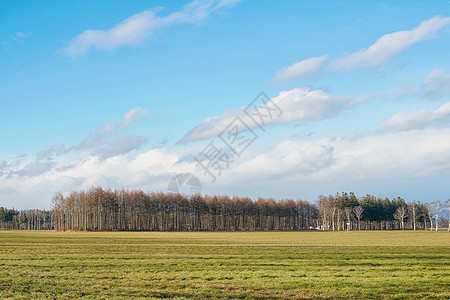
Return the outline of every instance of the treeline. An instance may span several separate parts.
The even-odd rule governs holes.
[[[53,222],[53,211],[40,210],[36,209],[24,210],[19,211],[14,209],[10,209],[2,207],[0,207],[0,229],[15,229],[38,230],[45,230],[54,229]]]
[[[450,218],[450,199],[443,203],[436,201],[425,204],[418,202],[411,202],[407,203],[404,199],[398,197],[394,199],[382,198],[378,198],[372,195],[368,195],[361,197],[356,197],[354,193],[337,193],[336,195],[320,196],[317,203],[320,217],[320,229],[325,230],[381,230],[410,229],[414,230],[421,229],[438,229],[441,215],[446,208]],[[442,217],[440,226],[447,226],[450,231],[450,224],[448,220]]]
[[[445,215],[450,218],[450,199],[444,203],[437,201],[426,204],[418,202],[407,202],[399,197],[394,199],[380,198],[370,195],[358,197],[353,193],[341,193],[325,196],[321,195],[314,204],[304,200],[285,199],[279,200],[259,198],[255,201],[247,197],[230,196],[188,195],[172,193],[155,192],[145,193],[140,190],[105,190],[99,187],[94,187],[88,190],[75,191],[66,196],[58,193],[52,198],[52,210],[48,211],[35,209],[18,211],[13,209],[0,208],[0,229],[18,229],[41,230],[46,229],[100,231],[235,231],[258,230],[395,230],[408,229],[415,230],[434,229],[446,227],[450,230],[450,225]]]
[[[54,224],[56,230],[103,230],[114,231],[118,230],[179,231],[233,231],[256,230],[299,230],[312,229],[318,226],[319,216],[317,206],[309,203],[305,200],[295,200],[289,199],[276,201],[272,199],[266,199],[260,198],[254,202],[249,197],[209,196],[194,195],[188,196],[182,194],[157,192],[145,193],[140,190],[104,190],[100,188],[91,188],[90,190],[73,192],[65,197],[59,193],[53,198]]]

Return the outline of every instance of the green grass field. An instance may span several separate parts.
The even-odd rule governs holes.
[[[0,298],[127,298],[131,297],[152,298],[225,298],[229,299],[244,298],[295,298],[302,299],[331,298],[450,299],[450,232],[225,232],[60,232],[38,231],[0,231]]]

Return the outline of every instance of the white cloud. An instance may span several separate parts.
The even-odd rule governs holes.
[[[158,21],[155,17],[155,13],[150,11],[144,11],[128,18],[107,31],[101,30],[87,30],[76,36],[72,40],[65,50],[70,55],[81,55],[88,51],[91,48],[95,48],[98,50],[113,50],[120,46],[127,45],[135,45],[141,42],[145,37],[149,35],[154,28],[158,25]]]
[[[440,70],[435,70],[430,72],[420,86],[413,88],[414,93],[427,98],[432,99],[448,96],[450,95],[450,74],[443,74]]]
[[[277,71],[273,81],[288,81],[297,78],[303,77],[303,76],[312,74],[318,71],[320,67],[326,59],[328,55],[324,55],[320,57],[314,57],[300,61],[288,67],[281,69]]]
[[[328,185],[338,182],[356,183],[360,181],[371,181],[372,188],[376,190],[377,180],[386,180],[430,177],[450,173],[450,139],[443,140],[442,136],[450,136],[450,128],[427,128],[427,129],[404,132],[393,132],[388,134],[368,136],[356,139],[352,138],[345,138],[333,139],[325,138],[314,140],[285,140],[266,153],[253,153],[247,156],[248,159],[237,164],[221,178],[217,180],[218,184],[235,185],[244,182],[249,185],[259,183],[260,186],[271,185],[267,182],[278,184],[290,182],[291,184],[309,182],[322,183],[323,189]]]
[[[177,143],[186,143],[206,139],[218,136],[233,120],[235,118],[236,118],[241,111],[235,109],[231,109],[226,111],[219,116],[209,117],[205,119],[198,125],[192,129],[183,137]]]
[[[144,109],[141,107],[132,108],[129,112],[125,113],[123,120],[121,120],[104,124],[103,129],[104,133],[107,134],[117,133],[123,130],[136,120],[142,117],[146,118],[150,116],[148,110]]]
[[[306,86],[297,88],[287,91],[280,92],[278,96],[272,99],[283,111],[283,115],[274,122],[284,123],[288,123],[293,121],[318,120],[326,118],[338,113],[345,108],[348,101],[346,98],[332,95],[325,91],[320,89],[315,89]]]
[[[48,146],[45,147],[36,154],[36,159],[39,160],[47,158],[49,158],[53,155],[57,156],[62,154],[66,152],[66,150],[64,144],[60,143],[55,143],[54,145]]]
[[[333,96],[321,89],[314,89],[307,86],[302,87],[280,92],[278,96],[271,99],[283,112],[281,116],[276,116],[265,124],[286,123],[297,121],[320,120],[331,116],[340,112],[348,107],[349,100],[342,97]],[[226,111],[219,116],[211,117],[205,119],[197,126],[188,132],[178,143],[186,143],[218,136],[233,120],[238,114],[251,129],[258,126],[242,112],[243,108],[239,109],[231,109]]]
[[[314,143],[300,140],[298,141],[288,140],[281,143],[268,152],[257,155],[253,158],[241,164],[236,168],[235,173],[240,174],[244,174],[245,177],[250,178],[271,177],[276,176],[277,180],[282,180],[290,176],[308,175],[330,166],[334,161],[334,148],[328,144]]]
[[[124,114],[123,119],[115,122],[109,122],[103,125],[101,129],[97,129],[94,133],[76,145],[69,148],[68,151],[75,150],[79,151],[88,150],[92,150],[92,154],[99,155],[103,159],[117,155],[126,153],[138,148],[144,144],[147,140],[145,137],[128,134],[120,135],[120,132],[127,128],[132,123],[142,118],[148,118],[150,115],[148,111],[140,107],[137,107]]]
[[[445,74],[438,70],[434,70],[428,74],[424,80],[420,83],[412,86],[407,86],[395,88],[391,90],[380,91],[374,93],[361,95],[350,102],[349,105],[352,106],[367,102],[373,99],[390,97],[403,98],[420,97],[429,100],[436,100],[450,96],[450,74]]]
[[[127,153],[140,147],[146,142],[147,142],[147,138],[141,136],[137,136],[129,134],[127,135],[121,135],[114,137],[109,138],[99,147],[93,150],[92,153],[95,155],[99,155],[101,159],[103,159]]]
[[[423,110],[415,111],[401,112],[394,115],[390,120],[379,125],[378,129],[383,132],[390,131],[396,131],[411,130],[423,128],[435,125],[439,125],[450,122],[450,102],[448,102],[443,105],[435,110],[431,111],[427,111]]]
[[[240,1],[234,0],[196,0],[187,4],[179,12],[174,12],[165,17],[161,17],[157,16],[157,11],[144,11],[128,18],[108,30],[86,30],[74,37],[63,51],[72,56],[82,55],[92,48],[104,51],[109,51],[125,45],[137,45],[141,43],[157,29],[171,26],[176,24],[191,23],[196,23],[202,21],[211,14],[231,6]]]
[[[32,162],[28,164],[23,168],[15,173],[19,175],[22,176],[34,177],[51,170],[54,164],[53,163],[45,162]]]
[[[450,24],[450,17],[443,17],[437,16],[422,22],[419,26],[411,30],[400,31],[384,35],[368,48],[359,50],[359,51],[331,62],[329,67],[332,69],[346,69],[348,70],[360,68],[374,67],[391,59],[393,56],[416,43],[424,40],[433,38],[438,31],[443,27]]]
[[[379,180],[405,178],[417,178],[433,176],[450,170],[450,140],[443,141],[441,136],[449,136],[450,128],[428,128],[428,129],[371,136],[367,136],[360,139],[341,139],[331,142],[334,152],[335,163],[328,169],[321,170],[313,176],[317,179],[323,178],[329,180],[344,178],[348,180]]]
[[[57,157],[50,163],[23,161],[16,166],[8,165],[4,174],[0,174],[0,203],[4,206],[20,208],[49,208],[51,198],[56,191],[67,193],[75,189],[88,188],[94,185],[101,185],[106,188],[140,188],[146,190],[164,190],[171,176],[179,172],[185,172],[195,168],[194,164],[182,163],[177,163],[180,156],[175,153],[170,153],[164,149],[160,148],[133,155],[118,155],[105,159],[98,156],[88,155],[81,153],[67,153]],[[69,160],[71,165],[66,165]]]
[[[137,107],[124,114],[123,119],[117,121],[105,123],[102,127],[94,131],[95,132],[77,144],[66,148],[64,144],[58,142],[52,145],[42,148],[36,155],[36,159],[37,161],[53,159],[58,156],[75,151],[90,151],[92,155],[97,155],[104,159],[117,155],[127,153],[142,146],[148,140],[143,136],[138,136],[131,134],[122,134],[120,133],[133,123],[141,119],[147,118],[150,116],[149,111],[141,107]]]
[[[223,172],[221,177],[217,179],[215,186],[228,190],[238,190],[249,191],[245,186],[261,189],[255,194],[270,193],[265,187],[272,190],[279,186],[285,186],[292,190],[297,197],[303,196],[302,190],[297,190],[296,186],[312,184],[316,184],[320,189],[319,193],[328,190],[330,186],[337,186],[338,190],[340,185],[359,187],[362,181],[371,189],[375,191],[380,189],[378,185],[380,181],[399,180],[406,182],[411,179],[418,180],[440,175],[447,176],[450,172],[450,140],[441,138],[450,135],[450,127],[436,127],[403,132],[393,132],[355,138],[322,138],[314,140],[289,140],[283,141],[268,151],[262,152],[254,148],[247,150],[243,156],[230,165],[230,169]],[[209,175],[203,176],[200,172],[199,177],[205,184],[210,180]],[[392,193],[398,193],[397,189]]]

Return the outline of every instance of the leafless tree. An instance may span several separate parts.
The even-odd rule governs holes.
[[[401,229],[404,230],[404,220],[406,216],[407,212],[406,208],[403,206],[399,206],[395,212],[393,216],[394,216],[394,218],[401,222]]]
[[[283,199],[278,201],[260,198],[255,202],[246,197],[210,196],[202,196],[198,194],[188,196],[180,194],[155,192],[145,193],[140,190],[104,190],[100,188],[92,188],[87,191],[73,192],[67,196],[57,193],[53,199],[55,230],[101,230],[114,231],[119,230],[138,231],[143,230],[162,231],[237,230],[298,230],[312,228],[316,228],[320,219],[317,207],[304,200]],[[40,214],[31,211],[24,213],[22,227],[29,226],[36,228],[42,228],[42,222],[39,223]]]
[[[361,206],[357,206],[353,208],[355,214],[358,220],[358,230],[361,230],[360,221],[360,220],[362,216],[362,214],[364,210]]]
[[[326,230],[327,224],[327,218],[328,210],[327,197],[323,195],[320,195],[318,201],[318,205],[319,211],[322,221],[322,230]]]
[[[336,216],[337,214],[337,228],[338,226],[337,230],[340,231],[342,226],[342,217],[343,213],[342,209],[339,209],[338,207],[337,211]]]
[[[336,206],[332,206],[330,209],[331,218],[332,224],[332,230],[335,231],[335,217],[337,209],[337,207]]]
[[[417,212],[417,204],[414,202],[412,202],[408,205],[408,209],[411,220],[413,224],[413,229],[415,232],[416,228]]]
[[[441,211],[441,202],[439,201],[435,201],[430,204],[431,206],[432,211],[434,212],[435,217],[436,231],[438,231],[438,227],[439,215]]]
[[[348,232],[351,228],[351,222],[350,220],[352,209],[351,207],[345,207],[345,212],[347,219],[347,230]]]

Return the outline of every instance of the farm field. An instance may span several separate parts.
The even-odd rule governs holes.
[[[130,298],[188,298],[192,299],[219,298],[234,299],[289,298],[306,299],[329,298],[409,299],[413,298],[450,299],[450,232],[403,232],[399,231],[383,232],[210,232],[64,232],[42,231],[0,231],[0,298]]]

